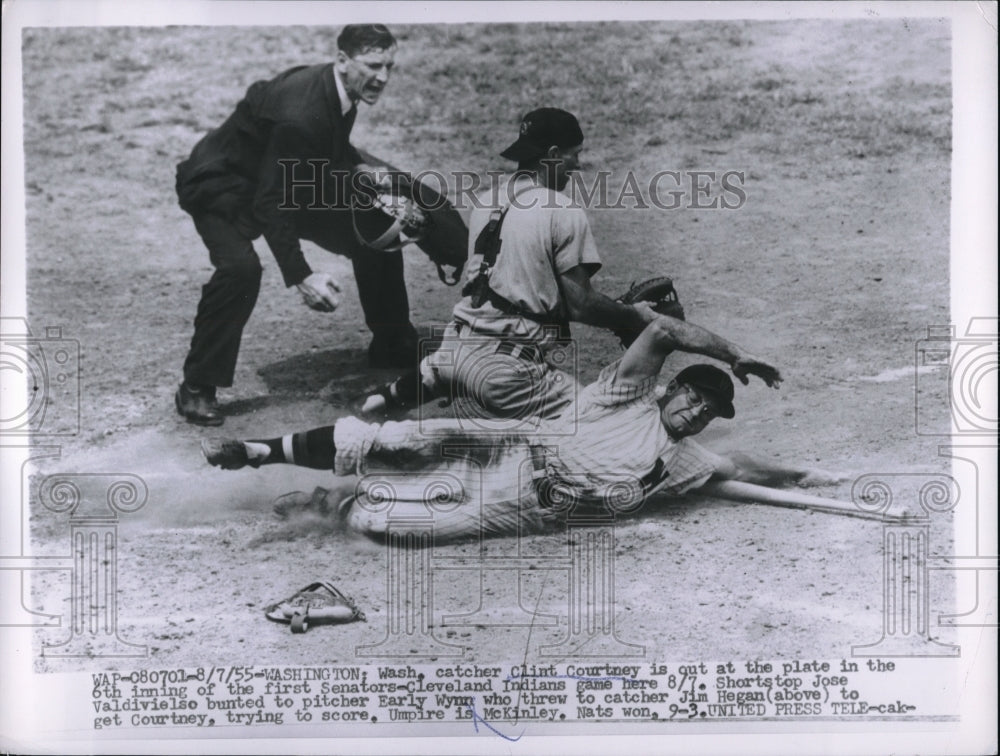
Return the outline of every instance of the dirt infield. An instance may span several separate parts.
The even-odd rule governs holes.
[[[378,106],[360,113],[352,141],[410,171],[485,171],[509,168],[497,154],[513,137],[520,114],[539,105],[565,106],[582,116],[587,174],[608,168],[615,197],[628,170],[645,177],[662,170],[742,173],[745,204],[733,210],[693,208],[690,188],[678,209],[603,208],[588,213],[605,263],[594,285],[610,294],[647,275],[673,275],[690,318],[778,364],[787,380],[777,393],[757,381],[737,390],[737,418],[715,423],[702,437],[710,448],[850,473],[947,472],[936,438],[916,433],[914,347],[931,325],[949,323],[950,28],[946,20],[826,21],[400,27],[398,71]],[[29,323],[58,326],[81,346],[80,432],[61,439],[61,458],[42,462],[40,471],[131,473],[149,486],[148,502],[117,525],[119,635],[149,648],[149,661],[167,667],[242,662],[304,664],[353,660],[355,646],[378,642],[385,635],[385,550],[380,544],[339,534],[328,519],[275,520],[269,502],[281,492],[332,484],[329,475],[283,467],[229,474],[206,468],[197,443],[212,432],[182,423],[171,406],[200,289],[212,271],[205,250],[173,194],[174,168],[203,133],[223,120],[249,84],[294,65],[330,58],[334,28],[133,27],[29,30],[24,34],[25,148]],[[647,658],[678,660],[845,656],[852,644],[877,641],[882,625],[882,527],[877,522],[694,498],[656,503],[616,526],[617,636],[645,646]],[[285,287],[263,240],[264,285],[244,338],[234,389],[223,391],[227,436],[276,435],[327,423],[352,412],[363,389],[386,376],[365,367],[367,336],[347,260],[307,247],[309,262],[344,279],[344,304],[333,316],[311,312]],[[365,609],[369,621],[297,636],[263,619],[262,607],[320,578],[331,579]],[[522,609],[504,606],[498,627],[437,628],[439,640],[468,646],[471,660],[557,642],[565,627],[524,627]],[[458,292],[442,286],[427,259],[415,249],[405,259],[413,319],[424,330],[446,321]],[[434,578],[435,617],[475,610],[480,584],[474,572],[450,569]],[[521,576],[521,606],[552,615],[565,608],[566,579],[540,568]],[[32,501],[30,537],[39,555],[66,552],[67,518]],[[70,610],[67,573],[37,571],[31,584],[36,611],[67,616]],[[588,380],[620,352],[611,335],[578,327],[581,378]],[[37,659],[38,671],[128,667],[132,660]],[[564,534],[523,538],[520,548],[542,560],[565,549]],[[931,521],[931,553],[951,554],[951,520],[946,514]],[[931,585],[935,610],[948,611],[952,586],[945,577]],[[475,555],[478,543],[438,547],[443,556]],[[851,482],[815,492],[850,500]],[[38,632],[38,642],[58,643],[66,628]],[[487,553],[506,553],[508,539],[486,543]],[[667,369],[693,361],[675,354]]]

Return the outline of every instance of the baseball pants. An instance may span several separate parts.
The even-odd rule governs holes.
[[[262,268],[252,242],[262,233],[250,218],[240,217],[230,220],[215,214],[200,214],[193,217],[195,226],[206,247],[215,270],[209,282],[203,286],[194,323],[194,333],[184,367],[184,377],[188,383],[226,387],[232,385],[244,327],[255,307],[260,287]],[[367,324],[377,342],[386,349],[407,348],[416,354],[416,332],[409,320],[409,310],[401,252],[375,253],[359,248],[353,240],[353,230],[330,228],[325,239],[317,239],[316,243],[331,251],[340,252],[350,245],[354,247],[351,257],[360,300]],[[346,233],[352,234],[349,242],[339,240]]]
[[[533,355],[530,346],[476,334],[461,324],[452,323],[446,328],[441,346],[420,364],[421,380],[426,391],[431,397],[444,396],[469,400],[467,412],[476,413],[473,419],[519,420],[529,418],[553,418],[559,416],[578,394],[579,384],[575,376],[551,365],[542,357]]]

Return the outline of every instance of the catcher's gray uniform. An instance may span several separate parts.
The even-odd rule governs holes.
[[[476,306],[471,295],[464,296],[453,309],[453,322],[447,327],[441,347],[421,362],[419,378],[431,396],[467,396],[491,415],[511,417],[555,417],[572,401],[578,385],[567,364],[557,364],[559,359],[570,357],[566,349],[558,345],[558,321],[569,322],[557,277],[580,265],[592,276],[602,265],[585,212],[560,192],[535,185],[524,177],[499,194],[513,198],[502,224],[502,247],[489,278],[491,288],[510,303],[531,313],[552,315],[552,324],[547,327],[536,320],[504,312],[490,299]],[[475,242],[489,221],[490,208],[475,209],[470,218],[470,257],[467,269],[470,282],[476,277],[483,256],[475,251]]]
[[[429,435],[427,422],[368,424],[351,417],[338,421],[335,432],[337,455],[335,473],[363,475],[346,520],[353,530],[370,534],[384,534],[394,518],[432,518],[435,535],[442,538],[537,531],[558,520],[564,511],[559,502],[541,501],[531,480],[538,461],[531,447],[544,443],[552,451],[545,455],[546,477],[579,500],[608,502],[622,510],[633,509],[650,494],[661,491],[677,495],[705,483],[717,468],[721,459],[689,438],[672,441],[663,426],[657,401],[660,391],[653,376],[635,384],[616,381],[618,362],[605,367],[598,379],[580,392],[575,409],[542,428],[552,436],[477,436],[460,428],[454,421],[440,420]],[[452,456],[442,459],[440,449],[453,448]],[[574,433],[566,424],[576,422]]]

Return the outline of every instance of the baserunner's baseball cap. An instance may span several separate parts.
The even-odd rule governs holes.
[[[583,143],[583,133],[576,117],[567,111],[556,108],[539,108],[522,117],[518,139],[501,153],[502,157],[518,162],[530,160],[541,156],[553,145],[563,149],[577,146]]]
[[[719,417],[730,419],[734,417],[735,411],[732,401],[734,397],[734,384],[728,375],[717,367],[706,364],[696,364],[685,368],[676,375],[675,381],[680,384],[686,384],[699,390],[710,403]]]

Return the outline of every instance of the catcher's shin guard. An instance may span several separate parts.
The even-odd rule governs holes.
[[[382,385],[373,393],[366,397],[361,410],[363,414],[384,413],[399,413],[404,412],[416,406],[418,401],[420,382],[420,373],[416,370],[409,370],[391,383]]]

